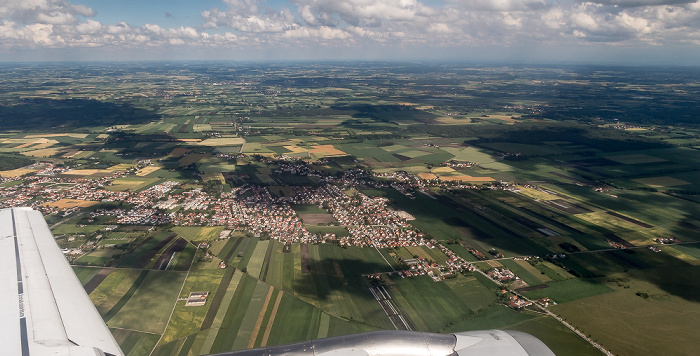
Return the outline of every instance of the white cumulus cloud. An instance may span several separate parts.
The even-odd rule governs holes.
[[[601,44],[626,44],[630,46],[666,44],[695,45],[700,43],[700,2],[696,0],[450,0],[437,1],[417,0],[285,0],[275,2],[262,0],[222,0],[220,5],[191,15],[200,21],[199,25],[181,26],[167,26],[160,22],[136,26],[126,16],[115,23],[103,23],[94,18],[96,11],[77,0],[0,0],[0,49],[19,47],[81,47],[154,48],[161,46],[198,46],[230,48],[312,48],[316,46],[345,47],[351,49],[375,46],[403,48],[410,47],[420,51],[423,46],[451,48],[464,48],[470,46],[546,46]]]

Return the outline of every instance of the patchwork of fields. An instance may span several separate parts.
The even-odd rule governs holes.
[[[700,310],[697,277],[700,264],[700,131],[697,126],[699,72],[693,69],[600,67],[468,66],[458,64],[412,63],[206,63],[10,65],[0,72],[0,202],[4,206],[30,206],[42,212],[88,293],[126,354],[191,356],[373,330],[401,328],[442,333],[491,328],[522,330],[541,338],[559,355],[599,355],[599,350],[535,306],[522,306],[516,298],[537,300],[589,338],[618,355],[692,354]],[[205,305],[187,306],[190,293],[208,292]]]

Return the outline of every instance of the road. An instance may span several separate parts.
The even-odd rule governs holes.
[[[543,307],[526,297],[515,291],[510,291],[514,294],[520,298],[530,303],[541,310],[546,314],[558,321],[578,335],[591,345],[600,351],[604,354],[608,356],[613,356],[613,354],[601,345],[592,340],[583,333],[554,313],[548,309]],[[488,274],[478,269],[475,269],[475,272],[480,273],[498,285],[504,288],[504,284],[488,275]]]
[[[51,231],[52,230],[57,226],[62,224],[68,221],[82,216],[88,214],[85,212],[79,212],[81,213],[74,215],[75,214],[71,214],[63,219],[54,224],[50,226]]]

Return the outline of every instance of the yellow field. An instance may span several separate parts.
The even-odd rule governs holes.
[[[497,119],[505,122],[511,124],[517,122],[516,120],[511,117],[516,117],[518,116],[510,115],[497,115],[489,114],[487,118],[484,119]]]
[[[688,263],[695,266],[700,265],[700,259],[696,258],[692,256],[682,252],[670,246],[663,246],[661,247],[660,247],[664,252]]]
[[[57,143],[58,143],[58,141],[50,140],[50,142],[41,143],[33,146],[30,148],[35,149],[43,149],[48,148],[52,146]]]
[[[117,171],[123,171],[129,169],[133,167],[134,166],[130,164],[122,163],[123,164],[118,164],[110,167],[105,170],[116,172]]]
[[[449,125],[460,125],[467,124],[471,123],[471,119],[467,118],[463,119],[454,118],[454,117],[447,116],[445,117],[441,117],[434,120],[442,124]]]
[[[104,169],[106,170],[96,169],[78,169],[76,170],[72,170],[65,172],[62,173],[62,175],[81,176],[103,176],[110,175],[114,172],[112,170]]]
[[[545,200],[553,200],[561,198],[562,197],[552,194],[550,194],[546,192],[532,188],[520,187],[521,188],[521,192],[524,196],[525,195],[534,199]]]
[[[22,138],[24,139],[7,139],[2,141],[2,143],[11,144],[17,144],[19,145],[12,148],[16,149],[22,149],[26,148],[37,149],[44,149],[54,145],[58,143],[58,141],[44,138],[32,139]]]
[[[213,172],[211,173],[206,173],[202,175],[202,179],[204,182],[213,181],[218,181],[222,183],[223,184],[225,184],[225,180],[221,172]]]
[[[110,135],[108,134],[100,134],[95,138],[100,139],[104,139],[109,138]]]
[[[449,167],[436,167],[438,168],[434,168],[430,171],[433,173],[452,173],[456,171],[453,168]]]
[[[31,173],[37,171],[36,169],[13,169],[15,170],[0,171],[0,176],[3,177],[18,177],[28,173]]]
[[[55,155],[60,152],[60,149],[51,148],[48,148],[44,149],[40,149],[31,151],[23,152],[21,154],[26,156],[37,157],[49,157]]]
[[[504,266],[499,262],[494,260],[490,260],[485,262],[490,266],[494,268],[499,268]]]
[[[60,209],[64,209],[76,207],[88,207],[96,204],[100,202],[94,201],[90,201],[74,199],[62,199],[55,202],[43,204],[46,206],[55,207]]]
[[[430,180],[435,179],[438,177],[434,174],[430,173],[420,173],[416,175],[418,176],[418,177],[425,180]]]
[[[14,147],[13,148],[17,149],[26,148],[33,145],[38,144],[45,144],[49,142],[49,140],[47,139],[38,139],[33,141],[24,143]]]
[[[309,151],[305,148],[300,147],[295,145],[289,145],[287,146],[282,146],[286,149],[290,151],[290,153],[304,153]]]
[[[238,137],[232,137],[228,138],[210,138],[203,141],[197,143],[197,145],[206,146],[212,146],[216,147],[221,146],[233,146],[242,145],[246,142],[244,138]]]
[[[80,151],[71,158],[86,158],[91,156],[95,153],[92,151]]]
[[[54,134],[42,134],[26,135],[25,138],[49,137],[59,137],[64,136],[76,138],[86,138],[88,134],[72,133],[56,133]]]
[[[97,175],[100,176],[104,176],[113,174],[114,172],[127,170],[134,165],[128,164],[120,164],[113,166],[106,169],[80,169],[72,170],[62,173],[64,175],[76,175],[93,176]]]
[[[33,139],[29,139],[23,138],[19,139],[15,138],[9,139],[10,138],[6,139],[3,139],[0,143],[7,144],[19,144],[35,142],[37,140]]]
[[[337,149],[332,145],[317,145],[319,146],[315,146],[309,150],[309,153],[313,154],[332,155],[347,155],[347,153],[343,151]]]
[[[441,175],[440,180],[449,181],[456,181],[477,182],[489,182],[494,181],[496,180],[490,177],[476,177],[468,175],[457,175],[455,176],[442,176]]]
[[[81,151],[80,151],[76,149],[73,149],[69,150],[65,153],[62,156],[62,157],[67,158],[72,158]]]
[[[147,166],[149,167],[142,168],[139,173],[135,174],[138,176],[145,176],[161,169],[160,167],[154,166]]]
[[[656,188],[657,187],[666,187],[673,186],[686,185],[690,184],[689,182],[675,178],[667,176],[662,176],[658,177],[653,177],[647,178],[633,179],[633,181]]]

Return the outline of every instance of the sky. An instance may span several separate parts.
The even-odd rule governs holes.
[[[324,60],[456,61],[493,63],[603,63],[673,65],[700,65],[700,0],[320,0],[0,0],[0,62],[40,61],[249,60],[275,61]]]

